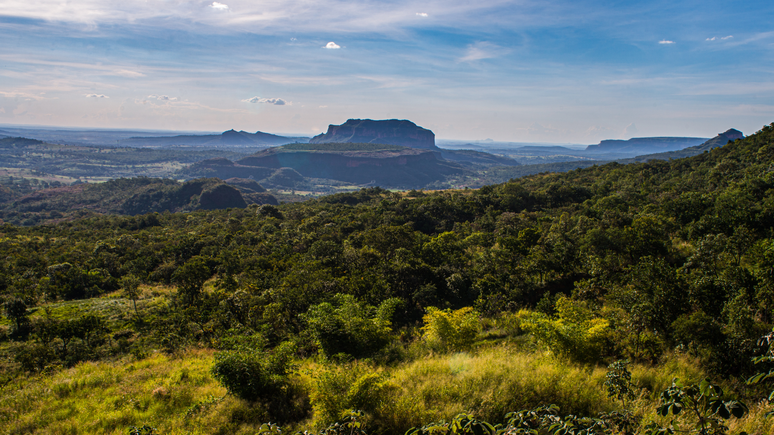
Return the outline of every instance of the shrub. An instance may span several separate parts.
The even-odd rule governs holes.
[[[550,317],[542,313],[530,312],[522,310],[519,314],[523,319],[522,327],[533,334],[537,340],[545,344],[555,353],[580,362],[592,362],[598,360],[609,344],[609,337],[610,333],[609,322],[603,318],[595,317],[584,301],[580,302],[561,296],[556,303],[556,316]]]
[[[389,338],[392,314],[400,302],[400,299],[389,299],[383,302],[378,309],[357,301],[353,295],[336,294],[333,303],[325,302],[311,307],[305,316],[311,334],[324,353],[329,357],[339,354],[347,354],[357,357],[369,356],[389,344]]]
[[[376,412],[387,394],[388,389],[387,378],[383,373],[370,372],[369,368],[354,364],[336,367],[324,371],[317,376],[310,397],[311,403],[315,413],[315,419],[320,427],[336,422],[345,416],[348,410],[356,409],[369,413]]]
[[[290,343],[285,342],[276,347],[272,352],[255,351],[243,349],[222,352],[216,355],[216,362],[212,369],[213,376],[231,393],[241,398],[249,401],[268,400],[280,394],[285,390],[289,383],[288,376],[293,348]]]
[[[424,338],[431,344],[446,350],[462,351],[471,347],[481,327],[478,313],[470,307],[466,307],[455,311],[449,309],[443,310],[433,307],[428,307],[427,312],[423,318],[424,324],[422,328],[424,332]]]

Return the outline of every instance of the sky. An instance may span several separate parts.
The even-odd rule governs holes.
[[[230,129],[313,136],[350,118],[407,119],[433,131],[439,139],[564,143],[596,143],[600,140],[652,136],[710,137],[734,127],[749,135],[774,121],[774,5],[771,0],[724,1],[708,0],[647,1],[547,0],[533,1],[405,0],[230,0],[214,1],[157,0],[0,0],[0,124],[96,128],[149,129],[217,132]]]

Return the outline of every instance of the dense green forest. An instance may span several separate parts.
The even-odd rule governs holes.
[[[242,209],[97,217],[34,227],[0,226],[0,286],[6,318],[0,349],[3,353],[0,423],[12,433],[65,433],[67,428],[54,429],[57,419],[72,418],[73,411],[32,418],[22,412],[36,394],[60,400],[89,400],[77,394],[95,385],[105,388],[144,370],[164,371],[169,377],[150,392],[125,393],[111,405],[110,424],[83,419],[70,433],[126,433],[129,426],[138,433],[275,433],[271,421],[291,430],[321,430],[325,433],[451,433],[565,434],[576,433],[768,433],[767,385],[744,382],[757,373],[768,373],[770,352],[765,339],[774,319],[774,123],[751,136],[687,159],[621,165],[613,163],[557,174],[539,174],[475,190],[390,192],[376,187],[293,204],[252,206]],[[99,380],[89,374],[101,370]]]

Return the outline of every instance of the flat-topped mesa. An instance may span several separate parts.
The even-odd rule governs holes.
[[[314,137],[308,142],[313,143],[376,143],[402,146],[420,149],[439,150],[435,145],[435,136],[432,131],[418,126],[411,121],[394,119],[388,120],[350,119],[341,125],[329,125],[327,132]]]

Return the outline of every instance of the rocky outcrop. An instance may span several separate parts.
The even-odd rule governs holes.
[[[394,119],[390,120],[350,119],[341,125],[329,125],[327,132],[312,138],[308,141],[315,144],[326,143],[376,143],[394,145],[420,149],[439,151],[435,144],[435,136],[433,132],[418,126],[411,121]]]

